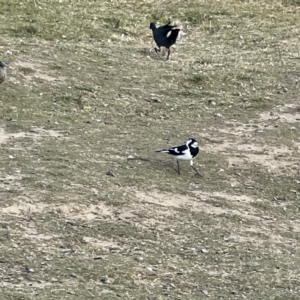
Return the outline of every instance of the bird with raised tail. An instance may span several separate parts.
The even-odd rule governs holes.
[[[190,161],[190,165],[194,170],[198,176],[202,176],[201,175],[196,168],[195,168],[193,164],[193,160],[195,159],[199,152],[198,142],[193,138],[189,138],[186,143],[185,145],[177,146],[172,147],[167,149],[158,150],[155,152],[161,152],[166,153],[172,155],[177,161],[178,173],[180,176],[180,171],[179,160],[181,160]]]
[[[168,60],[170,55],[170,47],[177,42],[176,41],[176,40],[178,36],[180,29],[176,28],[175,29],[176,25],[170,25],[171,23],[170,21],[169,23],[163,26],[157,28],[155,24],[156,23],[150,23],[150,29],[152,29],[153,33],[153,37],[158,47],[159,48],[154,48],[156,52],[160,52],[162,46],[166,48],[168,53],[167,56],[166,60]]]

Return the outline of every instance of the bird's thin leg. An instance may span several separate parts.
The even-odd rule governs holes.
[[[203,177],[202,176],[194,166],[193,165],[191,166],[199,177]]]
[[[170,55],[170,49],[168,49],[167,52],[168,52],[166,60],[168,60]]]
[[[154,47],[156,48],[154,48],[156,53],[160,52],[160,47],[158,48]]]
[[[180,170],[179,161],[177,160],[178,173],[180,177]]]
[[[198,176],[202,177],[202,176],[198,171],[193,165],[193,160],[191,160],[190,163],[191,166],[194,170]]]

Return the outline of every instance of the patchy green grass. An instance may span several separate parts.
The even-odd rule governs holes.
[[[0,1],[1,60],[9,64],[7,80],[1,85],[0,104],[0,194],[0,267],[1,299],[205,299],[296,299],[299,295],[300,168],[299,101],[299,1],[186,1],[85,1]],[[149,28],[150,21],[163,24],[170,20],[184,32],[173,49],[169,61],[149,50],[154,46]],[[194,163],[203,177],[196,177],[189,164],[181,163],[181,177],[177,173],[175,160],[154,150],[184,142],[188,137],[195,137],[200,143],[201,153]]]

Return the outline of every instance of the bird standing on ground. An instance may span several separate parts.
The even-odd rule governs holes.
[[[156,26],[154,23],[150,23],[150,29],[152,29],[153,33],[153,37],[158,47],[159,48],[154,48],[156,52],[160,52],[160,47],[164,47],[166,48],[168,53],[166,61],[167,59],[168,61],[170,54],[170,47],[175,43],[179,33],[180,29],[175,29],[176,25],[172,26],[170,21],[169,23],[163,26],[156,28]],[[168,35],[169,31],[171,33]]]
[[[6,77],[6,67],[8,67],[8,65],[1,61],[0,62],[0,84],[4,82]]]
[[[169,154],[173,156],[177,161],[178,172],[180,176],[180,173],[179,160],[183,160],[190,161],[190,164],[198,176],[201,176],[199,172],[197,170],[193,165],[193,159],[198,155],[199,151],[198,142],[193,138],[189,138],[185,145],[179,146],[175,146],[168,149],[157,150],[156,152],[161,152]]]

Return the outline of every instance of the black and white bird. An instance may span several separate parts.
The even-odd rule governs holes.
[[[156,152],[161,152],[169,154],[173,156],[177,161],[178,172],[180,176],[180,173],[179,160],[191,161],[190,162],[190,164],[198,176],[202,176],[201,175],[193,165],[193,160],[195,159],[199,152],[198,142],[193,138],[189,138],[186,143],[185,145],[177,146],[172,147],[168,149],[157,150]]]
[[[4,82],[6,77],[6,67],[8,67],[8,65],[1,61],[0,62],[0,84]]]
[[[160,52],[160,48],[164,46],[167,50],[168,54],[166,60],[168,60],[170,55],[170,47],[177,42],[176,41],[176,40],[178,36],[180,29],[176,28],[175,29],[176,25],[172,26],[170,21],[169,23],[163,26],[156,28],[156,27],[155,23],[150,23],[150,29],[152,29],[153,33],[153,37],[158,47],[159,48],[154,48],[156,52]]]

